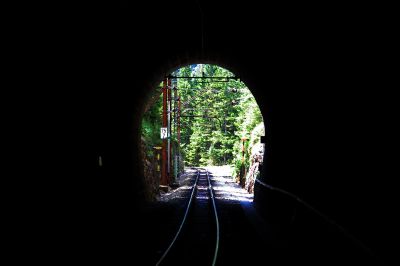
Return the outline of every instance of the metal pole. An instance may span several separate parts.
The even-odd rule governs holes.
[[[242,169],[241,174],[242,174],[240,182],[240,185],[243,186],[243,182],[245,178],[245,172],[244,157],[244,139],[242,139]]]
[[[240,182],[240,183],[243,188],[245,184],[244,185],[246,175],[245,158],[245,141],[249,140],[247,139],[249,138],[243,137],[241,138],[242,144],[242,168]]]
[[[180,121],[181,111],[181,101],[179,95],[178,97],[178,117],[177,122],[178,120],[177,124],[178,126],[177,131],[177,135],[178,145],[180,145],[181,137],[181,130],[180,132],[181,125]]]
[[[168,185],[167,178],[167,139],[163,139],[162,142],[162,157],[161,178],[160,185]],[[163,103],[162,122],[162,127],[167,127],[167,81],[168,80],[164,79],[163,84],[162,95],[163,93]]]
[[[177,134],[177,124],[178,110],[177,106],[178,102],[177,95],[177,90],[176,85],[175,83],[173,87],[174,93],[174,102],[173,100],[174,106],[174,129],[174,134]],[[176,182],[178,179],[178,145],[175,141],[174,146],[174,176]]]
[[[181,110],[181,100],[179,95],[177,91],[178,102],[178,106],[177,127],[177,133],[178,151],[178,155],[179,153],[178,159],[181,160],[180,144],[181,142],[181,130],[180,132],[181,126],[180,122]]]
[[[225,110],[224,117],[224,139],[226,136],[226,112]],[[224,141],[224,165],[226,165],[226,144]]]
[[[170,90],[171,83],[171,79],[167,79],[168,83],[167,89],[168,95],[168,122],[167,129],[168,135],[167,133],[168,139],[168,153],[167,151],[168,159],[167,178],[168,185],[170,183],[171,175],[171,158],[172,160],[171,153],[171,88]]]
[[[246,177],[247,172],[246,167],[244,167],[244,175],[245,179]],[[248,141],[248,139],[245,139],[245,141]]]

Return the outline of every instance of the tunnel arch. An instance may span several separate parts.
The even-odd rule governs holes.
[[[205,37],[205,55],[200,52],[200,34],[192,34],[191,30],[200,28],[199,17],[192,23],[181,24],[182,38],[164,38],[169,29],[176,27],[176,21],[190,21],[198,8],[195,2],[182,4],[163,2],[157,4],[123,1],[124,5],[102,3],[87,6],[87,11],[78,6],[72,8],[80,14],[72,19],[56,15],[45,23],[48,27],[39,27],[43,35],[32,34],[33,37],[44,36],[52,41],[38,47],[48,61],[51,75],[40,75],[28,81],[39,81],[38,86],[47,85],[49,93],[37,94],[38,90],[31,90],[32,95],[41,95],[40,99],[50,107],[40,113],[46,133],[38,140],[49,140],[50,151],[41,156],[36,156],[36,152],[42,150],[42,141],[33,140],[39,146],[34,151],[25,146],[16,151],[32,164],[31,159],[37,158],[38,164],[33,167],[24,167],[30,171],[40,165],[49,176],[45,191],[53,191],[62,196],[61,202],[69,202],[63,210],[77,218],[76,211],[85,215],[91,225],[96,224],[107,215],[100,230],[112,224],[119,226],[125,219],[126,210],[139,205],[135,200],[140,198],[138,146],[140,139],[138,133],[139,117],[147,92],[159,78],[178,66],[198,62],[220,65],[238,75],[251,88],[263,114],[266,127],[268,155],[274,154],[273,165],[267,157],[268,168],[263,168],[264,177],[272,184],[298,195],[331,216],[364,240],[384,256],[395,259],[388,237],[397,226],[394,222],[396,205],[392,192],[396,187],[392,172],[399,172],[391,152],[397,139],[394,128],[396,117],[393,107],[397,105],[383,88],[393,70],[382,68],[382,51],[387,51],[385,43],[394,34],[384,34],[387,25],[378,28],[368,12],[358,12],[359,8],[329,7],[318,13],[308,6],[298,7],[271,4],[267,8],[248,3],[233,5],[228,2],[203,5]],[[25,118],[16,120],[22,127],[21,134],[43,127],[34,118],[32,125],[23,123]],[[186,9],[177,17],[166,17],[167,11]],[[222,32],[213,24],[229,22]],[[130,225],[127,221],[119,236],[125,235]],[[43,62],[42,54],[34,49],[26,50],[41,56],[37,62]],[[89,205],[97,208],[96,214],[86,212]],[[263,86],[266,82],[269,88],[263,97]],[[40,106],[29,99],[33,108],[28,113]],[[257,71],[253,64],[264,67],[264,71]],[[55,121],[61,125],[53,135]],[[103,158],[101,168],[97,161],[99,154]],[[242,36],[233,41],[226,36]],[[119,239],[109,232],[109,240]],[[86,231],[75,225],[78,233]],[[59,207],[55,203],[49,214]],[[104,211],[104,202],[110,207]],[[64,225],[72,226],[69,219]]]
[[[209,65],[214,65],[222,68],[232,73],[244,83],[256,102],[257,106],[261,113],[263,121],[265,135],[264,139],[268,134],[268,124],[266,118],[268,116],[267,111],[260,106],[260,102],[254,94],[254,90],[248,85],[247,81],[251,81],[251,75],[247,75],[247,71],[241,71],[240,64],[234,65],[231,60],[224,60],[220,58],[210,59],[195,59],[187,57],[183,58],[179,57],[160,64],[158,68],[153,72],[152,79],[149,83],[149,87],[146,92],[140,111],[139,118],[140,116],[139,123],[141,123],[149,99],[164,78],[175,71],[187,66],[200,64]],[[147,185],[145,181],[145,173],[143,163],[143,155],[140,151],[137,163],[140,167],[141,186],[143,190]],[[264,145],[264,163],[261,169],[259,179],[264,181],[265,175],[264,169],[269,167],[266,162],[267,145],[271,145],[266,143]],[[136,144],[139,149],[141,146],[141,138],[139,133],[136,139]],[[141,131],[140,124],[133,126]],[[229,65],[233,65],[232,69]]]

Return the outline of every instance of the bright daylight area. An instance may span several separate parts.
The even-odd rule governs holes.
[[[165,200],[169,197],[178,196],[176,192],[191,188],[184,182],[193,172],[196,166],[209,171],[212,179],[220,184],[214,187],[217,198],[232,199],[243,201],[252,201],[253,195],[254,182],[260,173],[263,161],[264,147],[260,140],[265,134],[264,122],[259,108],[249,89],[229,71],[216,65],[196,64],[180,68],[171,74],[169,84],[161,82],[149,101],[142,119],[142,129],[141,133],[143,165],[147,188],[146,194],[149,200]],[[164,87],[169,87],[169,91],[163,91]]]

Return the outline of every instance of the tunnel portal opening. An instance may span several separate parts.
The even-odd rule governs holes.
[[[220,188],[219,196],[226,199],[252,201],[255,180],[259,177],[264,155],[264,144],[261,140],[265,133],[264,121],[259,107],[253,95],[247,86],[240,79],[227,69],[211,64],[191,64],[180,68],[167,75],[152,92],[146,105],[141,122],[141,154],[144,173],[145,195],[149,201],[166,200],[174,195],[179,195],[180,190],[190,189],[187,183],[191,172],[196,167],[201,167],[208,170],[214,174],[214,178],[224,180],[226,184],[236,184],[242,188],[242,192],[233,191],[229,186]]]

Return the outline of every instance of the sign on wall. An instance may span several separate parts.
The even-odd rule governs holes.
[[[167,129],[167,127],[161,127],[161,139],[166,139],[168,134]]]

